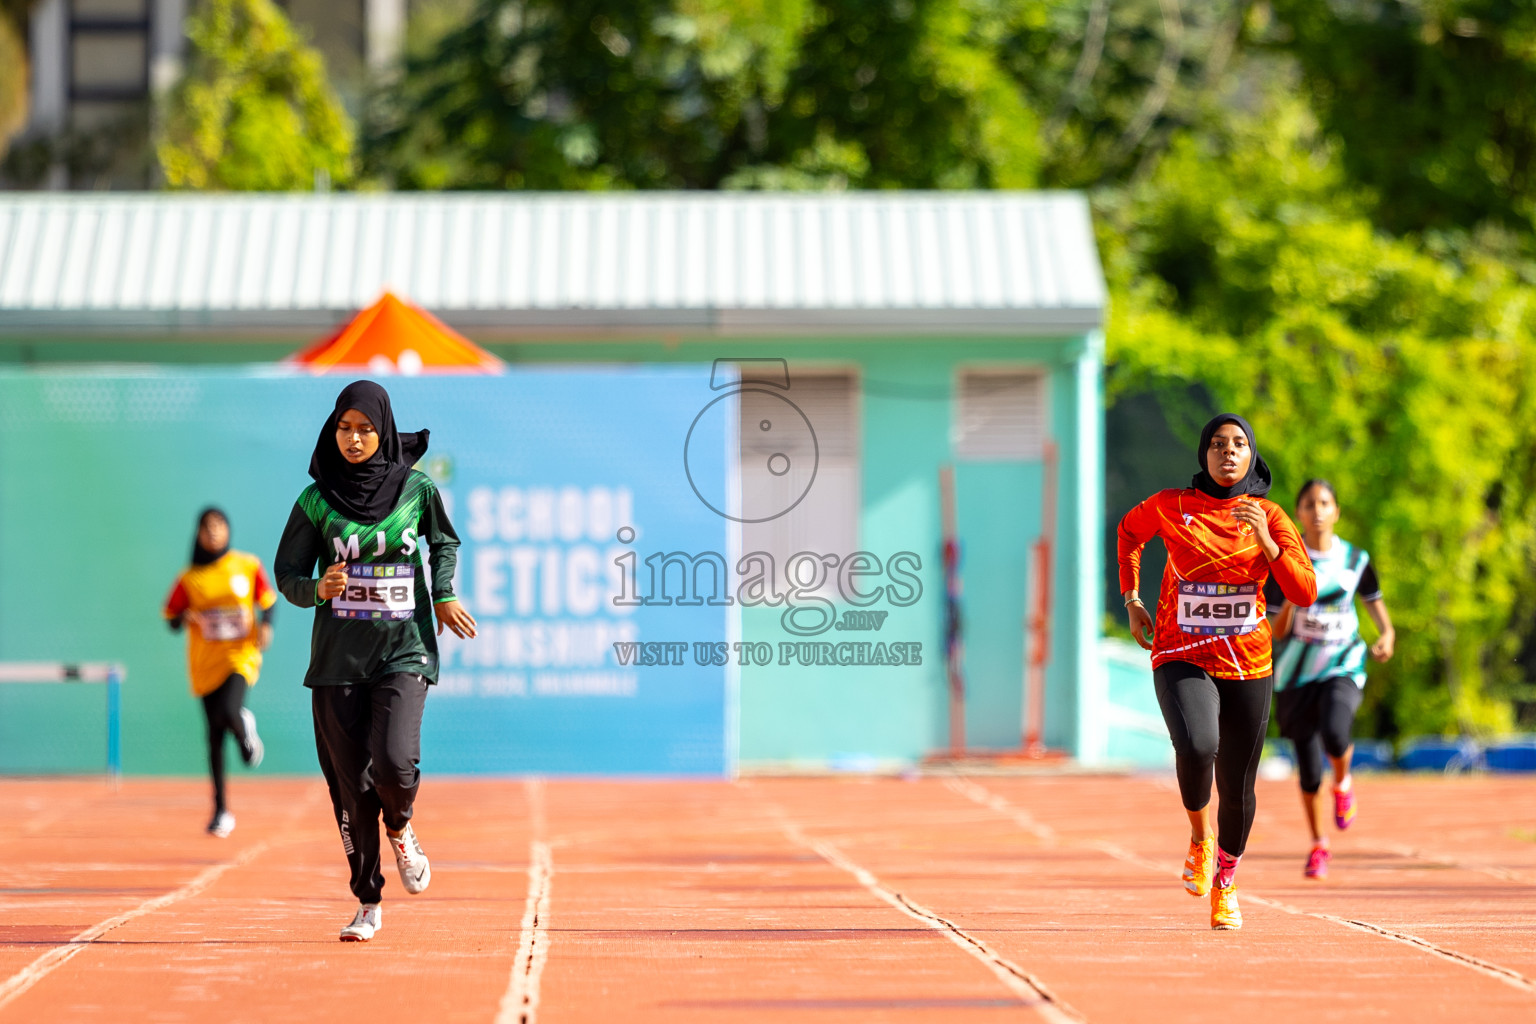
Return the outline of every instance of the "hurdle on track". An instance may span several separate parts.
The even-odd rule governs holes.
[[[97,662],[0,662],[0,683],[105,683],[107,710],[107,769],[109,778],[115,786],[121,778],[121,685],[126,677],[126,668],[119,663]]]

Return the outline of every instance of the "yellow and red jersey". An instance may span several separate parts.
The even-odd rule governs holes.
[[[216,690],[230,674],[241,674],[250,685],[256,683],[262,661],[256,612],[273,607],[277,597],[257,556],[231,550],[209,564],[191,566],[179,576],[165,604],[163,614],[168,620],[183,614],[187,619],[189,636],[188,659],[192,692],[200,697]]]
[[[1191,488],[1162,490],[1133,508],[1122,520],[1117,531],[1120,591],[1139,589],[1141,550],[1153,536],[1162,538],[1169,556],[1157,604],[1152,660],[1154,668],[1168,661],[1191,662],[1214,677],[1248,679],[1272,675],[1271,634],[1264,606],[1263,585],[1271,573],[1289,602],[1305,608],[1316,599],[1317,579],[1298,530],[1279,506],[1265,498],[1253,499],[1266,511],[1269,531],[1281,554],[1271,563],[1250,527],[1232,515],[1242,498],[1217,499]]]

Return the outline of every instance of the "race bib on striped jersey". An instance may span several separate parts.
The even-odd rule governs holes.
[[[1305,642],[1322,645],[1347,643],[1353,639],[1358,629],[1358,619],[1352,608],[1328,608],[1315,606],[1311,608],[1301,608],[1296,611],[1292,629],[1293,635]]]
[[[410,564],[348,564],[347,569],[347,582],[343,593],[332,600],[333,617],[348,619],[366,619],[380,621],[395,621],[412,618],[415,610],[414,566]]]
[[[1198,635],[1242,635],[1258,629],[1260,619],[1259,583],[1233,584],[1178,581],[1176,618],[1180,630],[1184,633]]]

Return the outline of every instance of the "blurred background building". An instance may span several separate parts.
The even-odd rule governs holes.
[[[134,213],[179,239],[151,244],[218,268],[210,296],[235,280],[272,224],[346,225],[345,201],[317,215],[235,213],[233,234],[210,234],[216,193],[398,194],[619,192],[1072,192],[1087,198],[1106,280],[1103,516],[1099,528],[1099,628],[1128,641],[1112,563],[1117,518],[1149,492],[1186,481],[1198,426],[1220,407],[1248,413],[1286,502],[1304,478],[1326,476],[1341,486],[1342,533],[1381,564],[1401,640],[1397,658],[1373,669],[1360,719],[1362,735],[1493,734],[1536,727],[1536,423],[1527,413],[1536,382],[1536,68],[1529,4],[1343,4],[1328,0],[996,0],[790,0],[760,4],[715,0],[0,0],[0,189],[159,191],[155,212]],[[43,213],[19,198],[0,255],[0,359],[29,366],[118,359],[206,365],[274,360],[378,296],[343,290],[316,311],[240,306],[201,303],[199,285],[169,267],[141,290],[174,311],[150,316],[105,302],[134,294],[68,254],[117,246],[141,221],[83,207],[67,216],[69,236],[28,239]],[[613,359],[645,347],[614,339],[573,345],[549,324],[511,333],[432,292],[410,295],[507,359]],[[649,361],[690,343],[660,328],[646,333]],[[33,298],[80,315],[46,328]],[[398,211],[365,222],[387,236],[410,219]],[[1133,649],[1119,664],[1132,694],[1143,655]],[[872,401],[876,369],[864,367],[859,401]]]
[[[0,183],[45,189],[142,188],[160,184],[150,148],[154,99],[165,94],[181,76],[188,47],[184,21],[197,0],[9,0],[27,60],[0,72],[17,77],[0,88],[0,96],[23,91],[15,150]],[[354,114],[361,105],[371,77],[386,74],[402,55],[410,9],[454,7],[454,0],[276,0],[291,22],[323,56],[331,83]]]
[[[16,364],[278,362],[391,289],[416,300],[520,370],[549,366],[707,366],[723,358],[784,360],[789,379],[783,391],[815,431],[811,448],[762,447],[760,426],[783,415],[774,385],[742,392],[739,409],[740,502],[772,501],[773,476],[753,471],[777,449],[814,468],[793,511],[742,526],[740,551],[768,551],[780,567],[807,550],[843,560],[862,550],[876,567],[902,557],[922,589],[906,607],[881,601],[883,627],[849,634],[841,626],[798,638],[782,625],[783,607],[742,608],[737,636],[778,649],[782,640],[921,642],[920,667],[753,665],[740,668],[737,748],[743,764],[762,766],[901,765],[947,746],[949,732],[940,470],[952,466],[962,564],[966,696],[963,731],[971,748],[1020,749],[1024,730],[1026,663],[1034,645],[1045,643],[1043,740],[1090,763],[1165,760],[1167,741],[1144,735],[1155,716],[1147,670],[1107,659],[1100,641],[1103,283],[1085,201],[1073,194],[960,192],[805,195],[647,193],[623,195],[34,196],[0,199],[0,361]],[[125,629],[116,643],[139,673],[172,673],[178,653],[156,636]],[[1046,634],[1032,638],[1025,624],[1041,606],[1039,539],[1053,542]],[[661,455],[663,474],[684,492],[681,436]],[[702,369],[696,399],[700,411],[722,393]],[[129,716],[147,730],[165,716],[146,709]],[[471,568],[460,571],[472,608],[479,585]],[[822,590],[846,609],[832,578]],[[133,691],[137,703],[171,699]]]

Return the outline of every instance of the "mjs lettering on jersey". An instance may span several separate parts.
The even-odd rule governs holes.
[[[369,535],[367,530],[345,536],[332,536],[331,540],[336,562],[353,562],[364,558],[363,538]],[[381,529],[373,532],[368,542],[367,554],[371,557],[381,557],[389,553],[390,543],[387,531]],[[418,546],[418,536],[415,527],[407,527],[402,531],[398,547],[401,554],[408,556],[414,554]]]

